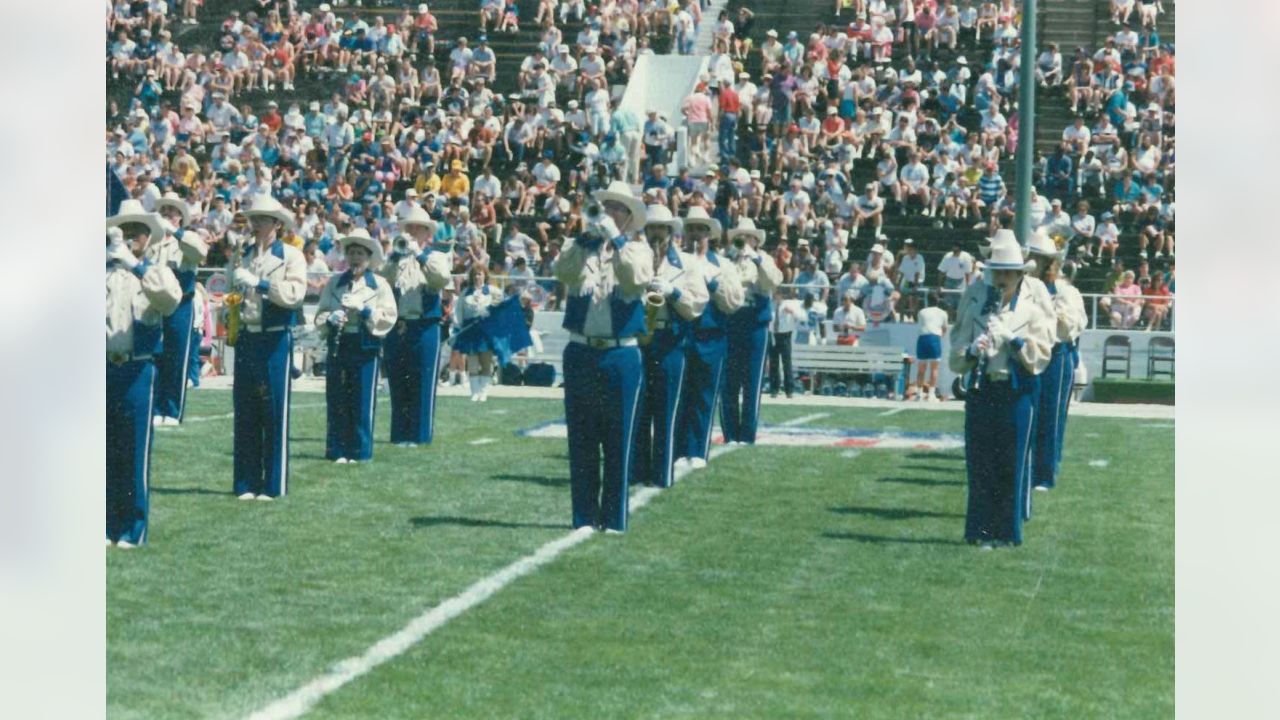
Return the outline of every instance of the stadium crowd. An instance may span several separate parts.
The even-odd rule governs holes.
[[[725,11],[715,19],[709,69],[676,118],[618,109],[621,92],[637,57],[668,41],[675,52],[692,52],[704,9],[697,0],[666,6],[651,0],[539,2],[532,19],[513,0],[482,0],[476,9],[474,37],[445,37],[429,4],[371,12],[323,3],[253,0],[254,9],[217,18],[198,0],[108,2],[106,34],[109,86],[128,90],[107,109],[107,165],[148,211],[169,191],[186,201],[211,243],[206,265],[224,266],[231,254],[227,234],[248,232],[242,210],[256,194],[274,194],[299,220],[287,241],[303,249],[317,296],[327,273],[346,268],[338,239],[361,227],[390,254],[398,220],[420,206],[436,221],[435,239],[454,243],[458,282],[477,264],[545,309],[561,302],[549,268],[565,239],[580,230],[586,194],[620,178],[643,187],[645,204],[666,206],[680,217],[699,206],[728,229],[747,216],[767,228],[769,250],[806,317],[834,319],[849,297],[873,323],[908,319],[934,300],[925,290],[962,290],[981,270],[966,241],[929,263],[908,238],[885,235],[887,217],[922,216],[934,227],[993,233],[1012,224],[1015,208],[1007,176],[1018,141],[1019,23],[1015,2],[840,0],[835,20],[806,36],[759,28],[749,8]],[[1037,58],[1034,80],[1079,112],[1051,154],[1038,158],[1032,216],[1084,266],[1106,262],[1113,299],[1104,315],[1118,327],[1162,327],[1170,304],[1130,295],[1173,293],[1175,57],[1143,5],[1140,15],[1098,49],[1076,48],[1068,60],[1051,44]],[[501,65],[487,35],[520,32],[521,20],[537,28],[538,46],[517,65]],[[180,46],[174,36],[195,23],[219,23],[214,44]],[[691,165],[669,176],[679,128],[687,128]],[[1142,261],[1126,281],[1124,258]]]

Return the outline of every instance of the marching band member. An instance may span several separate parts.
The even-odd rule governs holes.
[[[488,283],[488,270],[482,263],[475,263],[468,269],[466,280],[459,294],[454,306],[457,331],[452,338],[453,349],[465,355],[472,402],[487,402],[487,389],[492,380],[494,369],[494,353],[493,338],[486,332],[483,322],[504,298],[500,290]]]
[[[696,255],[710,298],[705,310],[694,322],[693,334],[686,355],[684,402],[681,407],[677,436],[682,444],[682,460],[695,468],[705,467],[708,458],[715,407],[722,387],[728,340],[727,331],[730,316],[744,305],[744,290],[735,266],[717,252],[722,250],[721,228],[718,221],[708,216],[704,208],[694,206],[690,208],[683,222],[686,249]]]
[[[969,378],[965,409],[965,443],[969,493],[965,532],[966,541],[980,544],[986,549],[1005,544],[1021,544],[1024,513],[1029,513],[1029,494],[1026,482],[1031,444],[1031,426],[1041,373],[1049,363],[1052,343],[1053,323],[1047,291],[1039,279],[1025,275],[1028,266],[1012,230],[998,230],[990,246],[989,275],[967,288],[960,301],[956,322],[950,334],[950,366],[955,373]]]
[[[373,271],[382,264],[382,248],[363,228],[358,228],[339,240],[347,262],[347,270],[330,278],[320,298],[315,319],[316,326],[327,331],[329,348],[326,376],[326,402],[327,412],[326,459],[342,464],[371,460],[373,452],[373,427],[378,375],[378,359],[383,340],[395,324],[397,317],[396,299],[387,280]]]
[[[395,327],[386,337],[384,355],[391,402],[390,442],[403,446],[431,443],[433,438],[436,382],[441,350],[441,323],[443,316],[442,290],[452,283],[453,254],[449,243],[434,244],[436,224],[425,210],[415,205],[398,221],[403,234],[393,243],[393,251],[380,272],[390,283],[397,302],[397,321]]]
[[[766,233],[756,228],[753,219],[742,217],[737,227],[728,231],[726,252],[740,277],[744,295],[744,305],[729,318],[724,397],[721,406],[721,423],[726,443],[751,444],[755,443],[768,339],[768,326],[773,314],[772,301],[773,290],[782,282],[782,275],[771,256],[760,251]]]
[[[680,232],[681,224],[664,205],[652,205],[647,208],[645,235],[654,256],[655,273],[645,296],[646,336],[641,339],[644,374],[644,389],[639,415],[639,428],[637,434],[635,476],[642,481],[664,488],[672,485],[676,422],[680,408],[686,361],[686,348],[692,333],[692,324],[703,311],[710,297],[696,256],[680,251],[673,237]]]
[[[232,274],[232,283],[244,292],[240,313],[241,326],[234,354],[233,398],[234,410],[234,492],[240,500],[271,500],[286,494],[288,469],[288,427],[294,321],[306,293],[306,262],[301,251],[283,242],[281,235],[295,224],[292,214],[268,193],[255,196],[243,214],[250,222],[250,234],[242,241],[250,246],[236,248],[237,262]]]
[[[140,200],[122,200],[117,215],[107,218],[106,387],[107,432],[106,443],[106,544],[128,549],[146,543],[154,386],[156,376],[155,357],[161,350],[164,319],[172,314],[181,302],[182,290],[170,267],[145,259],[145,248],[164,239],[165,232],[158,217],[143,210]]]
[[[653,277],[653,255],[647,243],[631,236],[643,227],[646,217],[645,207],[625,183],[615,182],[592,195],[600,205],[598,213],[588,213],[583,233],[567,242],[553,264],[553,273],[567,288],[563,326],[570,332],[570,341],[564,350],[563,368],[570,465],[573,525],[622,532],[627,528],[628,495],[636,414],[642,383],[642,361],[636,337],[644,331],[643,295]],[[603,483],[600,469],[602,445],[604,465]]]
[[[163,221],[166,236],[147,248],[147,260],[153,264],[166,266],[175,274],[183,293],[179,307],[165,319],[163,352],[156,360],[156,372],[155,425],[179,425],[184,411],[194,316],[193,303],[196,281],[196,271],[207,255],[208,247],[201,235],[203,231],[183,229],[192,219],[189,205],[175,193],[169,192],[156,201],[156,209]]]
[[[1030,480],[1036,490],[1047,490],[1054,487],[1059,468],[1075,369],[1078,364],[1077,342],[1088,322],[1082,298],[1078,290],[1060,275],[1067,248],[1059,249],[1043,227],[1035,232],[1028,245],[1031,258],[1036,264],[1036,271],[1051,297],[1054,326],[1051,358],[1040,380],[1040,393],[1034,416],[1033,461]]]

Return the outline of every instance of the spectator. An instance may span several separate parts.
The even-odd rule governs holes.
[[[1119,329],[1131,329],[1139,321],[1144,302],[1141,296],[1142,292],[1140,286],[1134,282],[1135,275],[1133,271],[1124,271],[1120,282],[1112,291],[1110,307],[1110,315],[1112,327]]]

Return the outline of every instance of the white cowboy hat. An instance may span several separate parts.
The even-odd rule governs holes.
[[[988,257],[987,267],[993,270],[1014,270],[1025,271],[1034,267],[1034,263],[1029,263],[1025,260],[1022,249],[1019,244],[1013,231],[1005,228],[997,231],[985,253]]]
[[[737,237],[744,235],[750,238],[756,238],[753,247],[758,247],[764,242],[765,236],[765,230],[757,228],[753,220],[749,218],[744,217],[739,219],[738,226],[727,231],[727,240],[731,242]]]
[[[1066,247],[1059,248],[1043,226],[1036,229],[1028,243],[1028,250],[1031,255],[1038,255],[1052,259],[1063,260],[1066,255]]]
[[[666,206],[657,204],[647,206],[645,224],[646,228],[651,225],[666,225],[672,233],[680,233],[682,229],[682,223],[680,219],[674,216]]]
[[[627,183],[619,181],[614,181],[605,189],[595,191],[592,196],[597,202],[616,201],[627,207],[631,215],[626,227],[620,228],[621,233],[631,233],[642,229],[646,220],[646,209],[643,201],[635,197]]]
[[[748,170],[744,168],[739,168],[734,172],[733,179],[736,184],[749,184],[751,179]]]
[[[397,221],[398,226],[403,229],[410,225],[419,225],[428,228],[433,236],[437,228],[437,223],[432,219],[427,211],[421,207],[414,206],[405,216]]]
[[[121,202],[116,215],[106,218],[106,228],[116,228],[129,223],[139,223],[148,227],[150,231],[149,244],[157,242],[165,236],[165,230],[161,224],[159,216],[155,213],[149,213],[145,211],[140,200],[134,199],[127,199]]]
[[[184,226],[190,221],[191,208],[186,202],[174,192],[170,191],[165,193],[161,198],[156,201],[156,206],[157,212],[163,207],[172,207],[178,210],[181,215],[181,221]]]
[[[379,243],[371,238],[367,230],[363,228],[357,228],[347,235],[340,238],[339,242],[345,252],[351,244],[362,246],[371,252],[369,267],[375,269],[381,265],[383,260],[382,249]]]
[[[269,194],[265,193],[254,196],[249,207],[241,212],[248,218],[255,216],[264,216],[274,218],[283,224],[286,229],[293,229],[295,225],[294,217],[281,203]]]
[[[885,251],[885,247],[879,243],[875,243],[870,249],[869,253],[878,253],[883,254]]]
[[[721,226],[717,219],[712,218],[706,213],[705,209],[699,206],[694,206],[689,209],[683,221],[683,225],[686,229],[691,226],[701,226],[709,228],[712,236],[718,237],[722,231]]]

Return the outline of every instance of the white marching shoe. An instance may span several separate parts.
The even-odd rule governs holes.
[[[133,549],[138,546],[126,540],[122,540],[116,543],[116,547],[120,549]]]
[[[253,500],[255,496],[253,493],[247,492],[239,495],[236,497],[240,500]]]
[[[706,459],[698,457],[690,458],[690,466],[694,469],[699,469],[704,468],[708,465]]]

